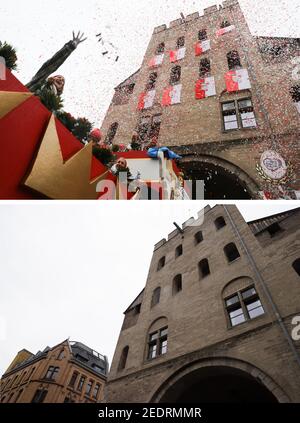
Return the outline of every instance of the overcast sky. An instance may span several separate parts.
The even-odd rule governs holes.
[[[17,48],[19,60],[17,76],[23,83],[27,83],[43,63],[71,39],[72,30],[82,30],[88,36],[88,40],[80,46],[57,72],[66,76],[65,99],[65,109],[75,115],[85,116],[99,126],[103,119],[113,94],[113,88],[137,70],[140,66],[154,27],[171,21],[180,17],[180,12],[187,14],[199,11],[201,15],[204,8],[221,2],[213,0],[158,0],[154,1],[144,0],[26,0],[1,0],[0,5],[0,40],[9,42]],[[299,16],[300,0],[239,0],[253,35],[300,37],[300,23]],[[117,47],[120,58],[118,62],[101,55],[104,50],[97,41],[96,36],[101,31],[107,46],[109,42]]]
[[[111,362],[125,310],[145,285],[154,244],[174,230],[173,222],[182,223],[209,203],[204,201],[150,202],[135,201],[119,202],[46,202],[0,203],[0,373],[4,372],[18,351],[25,348],[34,353],[48,345],[53,346],[67,338],[79,341],[107,356]],[[239,208],[245,218],[251,220],[295,207],[298,203],[285,201],[271,202],[239,201]]]

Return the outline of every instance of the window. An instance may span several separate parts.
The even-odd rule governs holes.
[[[208,36],[207,38],[207,32],[204,28],[204,30],[200,30],[198,33],[198,40],[201,41],[207,40]]]
[[[252,101],[249,99],[246,99],[242,100],[238,100],[238,105],[239,115],[241,122],[241,127],[244,128],[252,127],[256,127],[256,119],[255,119],[253,110]]]
[[[182,36],[178,38],[177,43],[177,47],[178,49],[184,47],[185,44],[185,40],[184,36]]]
[[[14,395],[14,391],[13,393],[11,393],[9,397],[7,402],[10,403],[8,402],[12,402],[12,399]]]
[[[284,231],[283,230],[279,224],[277,223],[279,222],[276,222],[274,223],[267,228],[267,230],[269,233],[271,237],[273,237],[280,232]]]
[[[50,366],[48,369],[47,373],[46,374],[45,379],[54,380],[55,380],[56,376],[57,375],[59,371],[59,367]]]
[[[94,386],[93,394],[93,398],[97,399],[101,386],[99,383],[95,383],[97,384]]]
[[[23,391],[23,389],[21,389],[18,393],[14,401],[14,402],[18,402],[19,399]]]
[[[254,287],[250,287],[245,290],[241,291],[230,297],[225,300],[225,304],[230,324],[232,327],[259,316],[264,314],[264,310],[258,295]]]
[[[159,287],[157,288],[153,291],[151,303],[151,308],[155,306],[155,305],[159,303],[160,299],[160,296],[161,288]]]
[[[93,383],[93,381],[91,380],[90,379],[87,385],[86,384],[86,389],[85,393],[86,395],[90,395],[92,389]]]
[[[199,269],[199,274],[201,279],[209,275],[210,274],[210,270],[208,260],[206,259],[204,259],[200,261],[198,265]]]
[[[135,85],[133,82],[132,84],[131,84],[121,87],[115,89],[115,93],[113,97],[112,102],[115,105],[124,105],[129,103],[130,97],[133,92]]]
[[[59,353],[57,359],[58,360],[60,360],[64,358],[64,349],[62,349]]]
[[[300,102],[300,85],[296,85],[292,87],[291,86],[290,92],[293,102],[298,102],[296,103]]]
[[[194,237],[195,239],[195,245],[196,245],[203,241],[203,235],[201,231],[200,231],[196,233]]]
[[[175,254],[175,259],[182,255],[183,253],[183,249],[182,245],[180,245],[176,247]]]
[[[82,376],[81,377],[78,384],[77,389],[80,391],[82,391],[84,383],[85,383],[86,377]]]
[[[235,260],[239,257],[240,257],[239,251],[234,243],[230,243],[224,247],[224,252],[228,260],[228,262],[231,262]]]
[[[227,20],[223,20],[220,26],[220,28],[225,28],[231,26],[230,22]]]
[[[70,380],[69,385],[69,386],[74,387],[75,384],[78,376],[79,375],[78,372],[74,372]]]
[[[166,327],[162,329],[150,334],[149,336],[148,347],[148,359],[153,359],[159,356],[166,354],[167,350],[167,344],[168,328]]]
[[[148,82],[146,86],[146,90],[149,91],[154,89],[155,87],[155,85],[157,77],[157,74],[158,73],[154,72],[150,74]]]
[[[138,139],[138,143],[145,144],[149,143],[151,140],[155,139],[157,140],[159,136],[161,123],[161,114],[157,115],[151,116],[143,116],[140,120],[139,125],[137,129]]]
[[[92,367],[96,372],[100,373],[103,373],[105,369],[102,367],[94,363],[93,365],[92,363]]]
[[[33,399],[32,398],[31,403],[40,403],[44,402],[44,400],[46,396],[48,391],[44,389],[38,389],[35,393]]]
[[[175,276],[173,280],[173,286],[172,291],[173,295],[175,295],[181,291],[182,291],[182,276],[183,275],[179,274]]]
[[[267,54],[272,58],[277,58],[283,56],[285,53],[285,51],[283,47],[278,45],[274,45],[269,43],[264,43],[260,48],[261,53]]]
[[[211,69],[210,60],[206,58],[200,60],[199,73],[200,78],[202,78],[210,75]]]
[[[140,314],[141,308],[141,304],[139,304],[135,306],[134,309],[134,313],[135,315]]]
[[[241,64],[239,55],[237,51],[235,50],[228,52],[227,54],[227,58],[229,70],[241,69]]]
[[[165,47],[165,43],[163,42],[161,43],[157,46],[155,54],[159,54],[157,55],[164,53]]]
[[[300,258],[296,259],[292,264],[292,266],[297,274],[300,276]]]
[[[116,135],[119,124],[116,122],[114,122],[110,127],[106,137],[104,141],[111,144]]]
[[[165,265],[165,256],[164,256],[162,257],[161,257],[158,263],[157,270],[161,270]]]
[[[248,128],[252,128],[257,126],[252,103],[251,99],[247,98],[249,99],[244,99],[221,103],[222,108],[223,124],[225,131],[230,130]]]
[[[65,397],[64,402],[65,403],[74,403],[75,401],[70,398],[72,397],[67,397],[69,396]]]
[[[178,64],[171,69],[170,81],[170,85],[175,85],[179,83],[180,82],[181,74],[181,68]]]
[[[127,359],[129,350],[129,346],[127,346],[123,348],[119,363],[118,370],[123,370],[126,366]]]
[[[226,223],[223,217],[221,216],[217,218],[214,223],[215,223],[216,229],[219,230],[225,226],[226,226]]]

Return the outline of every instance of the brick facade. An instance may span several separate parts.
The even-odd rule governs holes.
[[[66,341],[50,349],[49,347],[35,355],[27,352],[25,360],[20,360],[19,357],[25,357],[22,350],[1,378],[0,401],[4,403],[29,403],[34,402],[57,403],[71,402],[76,403],[94,403],[103,401],[104,386],[106,381],[108,366],[107,359],[104,357],[99,360],[93,354],[92,350],[82,344],[76,343],[72,345]],[[100,373],[95,364],[103,366],[103,370]],[[87,355],[93,355],[93,359],[86,359]],[[51,376],[50,369],[57,369]],[[79,386],[81,380],[83,386]],[[90,363],[93,362],[94,366]]]
[[[135,83],[132,94],[122,104],[112,101],[102,125],[102,130],[105,135],[113,123],[118,122],[118,130],[113,141],[115,143],[130,144],[133,131],[138,129],[139,123],[143,118],[161,115],[161,124],[158,143],[171,147],[185,157],[183,167],[187,176],[195,178],[204,178],[211,172],[217,172],[239,182],[251,198],[258,198],[258,192],[263,190],[276,191],[257,174],[256,164],[260,162],[260,155],[267,150],[275,150],[288,162],[293,166],[294,174],[285,187],[294,190],[299,190],[299,113],[290,93],[291,87],[300,83],[293,79],[294,64],[292,58],[299,57],[300,49],[299,39],[285,39],[252,36],[238,2],[233,0],[223,2],[219,9],[215,6],[205,9],[203,17],[196,12],[182,19],[171,22],[168,28],[164,25],[155,28],[139,71],[128,79],[128,85]],[[225,131],[221,108],[222,102],[244,99],[251,99],[257,127],[231,130]],[[175,49],[178,38],[185,37],[186,56],[175,64],[181,66],[181,77],[182,91],[180,103],[167,107],[162,107],[163,90],[169,85],[170,72],[175,63],[170,63],[169,51]],[[251,88],[231,93],[226,91],[224,75],[228,72],[227,52],[238,51],[241,67],[248,70]],[[210,76],[215,77],[216,95],[200,100],[195,98],[195,84],[199,77],[199,63],[202,58],[209,58],[211,67]],[[140,94],[145,91],[151,72],[156,72],[155,97],[153,107],[142,111],[137,108]],[[205,29],[212,48],[200,56],[195,56],[195,44],[198,39],[198,32]],[[165,43],[165,53],[162,65],[151,69],[149,63],[160,43]],[[223,20],[235,26],[233,30],[221,36],[215,36]],[[119,85],[123,90],[126,81]]]
[[[155,247],[145,288],[126,311],[123,326],[119,337],[106,387],[106,402],[142,402],[179,401],[192,383],[199,383],[207,372],[213,378],[215,369],[222,369],[223,373],[237,372],[258,382],[280,402],[300,402],[300,377],[300,341],[291,341],[292,321],[293,317],[300,314],[300,279],[292,264],[300,258],[299,240],[300,209],[274,216],[271,220],[265,219],[254,222],[246,223],[236,207],[219,205],[205,210],[203,222],[200,226],[183,226],[183,234],[176,230],[165,240],[160,241]],[[238,292],[243,292],[250,287],[254,287],[263,307],[264,313],[243,323],[232,326],[224,301]],[[166,354],[157,354],[156,358],[149,359],[149,334],[168,326],[168,345]],[[240,256],[231,262],[225,257],[224,246],[235,243]],[[208,260],[210,272],[206,277],[202,277],[197,264],[204,259]],[[182,275],[182,289],[174,292],[174,276]],[[160,287],[160,301],[153,307],[153,291]],[[224,217],[225,225],[218,231],[214,222],[219,217]],[[202,241],[196,244],[195,233],[202,231]],[[175,251],[180,244],[183,249],[182,254],[175,258]],[[158,261],[165,256],[165,265],[158,271]],[[235,383],[229,380],[228,384],[234,389]],[[248,402],[254,400],[249,393]]]

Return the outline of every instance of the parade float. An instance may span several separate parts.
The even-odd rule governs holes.
[[[175,163],[175,156],[171,159],[168,150],[155,148],[150,155],[148,151],[125,151],[113,153],[115,165],[111,167],[105,165],[93,155],[93,142],[83,144],[62,124],[60,120],[43,105],[39,98],[35,95],[14,76],[9,69],[5,69],[5,79],[0,79],[0,199],[143,199],[151,197],[157,199],[183,199],[188,197],[183,188],[182,176]],[[119,166],[118,161],[123,158],[129,171],[119,172],[114,166]]]

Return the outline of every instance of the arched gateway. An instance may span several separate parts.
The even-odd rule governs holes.
[[[192,156],[185,156],[180,162],[181,166],[185,172],[186,176],[186,179],[199,180],[204,180],[205,190],[204,195],[205,199],[253,199],[258,198],[259,187],[256,183],[247,173],[237,166],[230,162],[215,156],[207,155],[194,155]]]
[[[211,358],[192,363],[178,370],[161,385],[156,391],[149,402],[160,403],[214,403],[218,402],[225,403],[263,403],[290,402],[288,397],[275,381],[259,369],[245,362],[239,360],[228,358]]]

